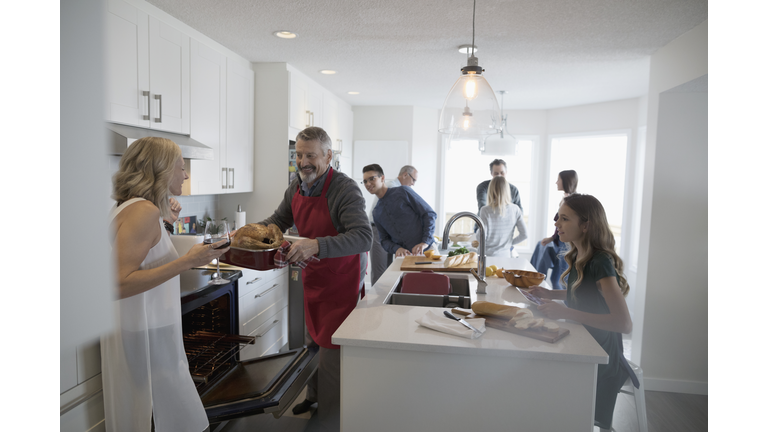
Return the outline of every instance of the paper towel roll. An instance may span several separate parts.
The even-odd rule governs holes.
[[[245,219],[246,221],[246,213],[243,211],[239,212],[236,212],[235,219],[235,226],[237,230],[245,225],[246,225]]]

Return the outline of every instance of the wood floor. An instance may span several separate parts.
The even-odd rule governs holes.
[[[646,391],[645,394],[649,432],[704,432],[708,430],[708,396],[661,392]],[[310,415],[314,410],[301,415],[293,415],[290,410],[284,416],[277,420],[271,415],[260,415],[231,421],[219,432],[326,432],[315,423]],[[634,399],[631,395],[619,394],[614,415],[613,429],[617,432],[640,432],[636,416]],[[296,403],[304,399],[304,395],[300,395]]]

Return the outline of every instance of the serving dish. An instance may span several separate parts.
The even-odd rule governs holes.
[[[546,279],[546,275],[541,273],[521,270],[504,270],[503,273],[504,278],[512,285],[518,287],[527,288],[541,284]]]
[[[278,268],[274,262],[274,257],[278,250],[278,248],[259,250],[253,250],[234,247],[229,247],[231,248],[220,257],[220,262],[250,269],[257,270],[269,270]]]

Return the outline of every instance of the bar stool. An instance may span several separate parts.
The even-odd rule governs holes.
[[[640,432],[648,432],[648,430],[644,392],[643,373],[641,368],[637,365],[630,361],[627,361],[637,377],[639,382],[639,388],[635,388],[630,378],[628,378],[624,385],[619,392],[634,396],[639,427]]]

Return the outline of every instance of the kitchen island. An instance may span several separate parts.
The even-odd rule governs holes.
[[[498,431],[502,430],[555,432],[592,431],[597,365],[608,363],[608,356],[581,324],[559,321],[559,325],[570,330],[570,334],[554,344],[488,327],[482,337],[473,340],[438,332],[421,326],[415,321],[431,309],[442,313],[442,308],[384,304],[400,277],[402,258],[397,258],[333,335],[333,343],[341,345],[341,419],[343,431]],[[487,276],[487,294],[475,294],[477,283],[470,274],[472,301],[481,300],[530,308],[539,317],[538,311],[513,287],[503,279]],[[488,264],[509,269],[534,270],[525,259],[488,257]]]

